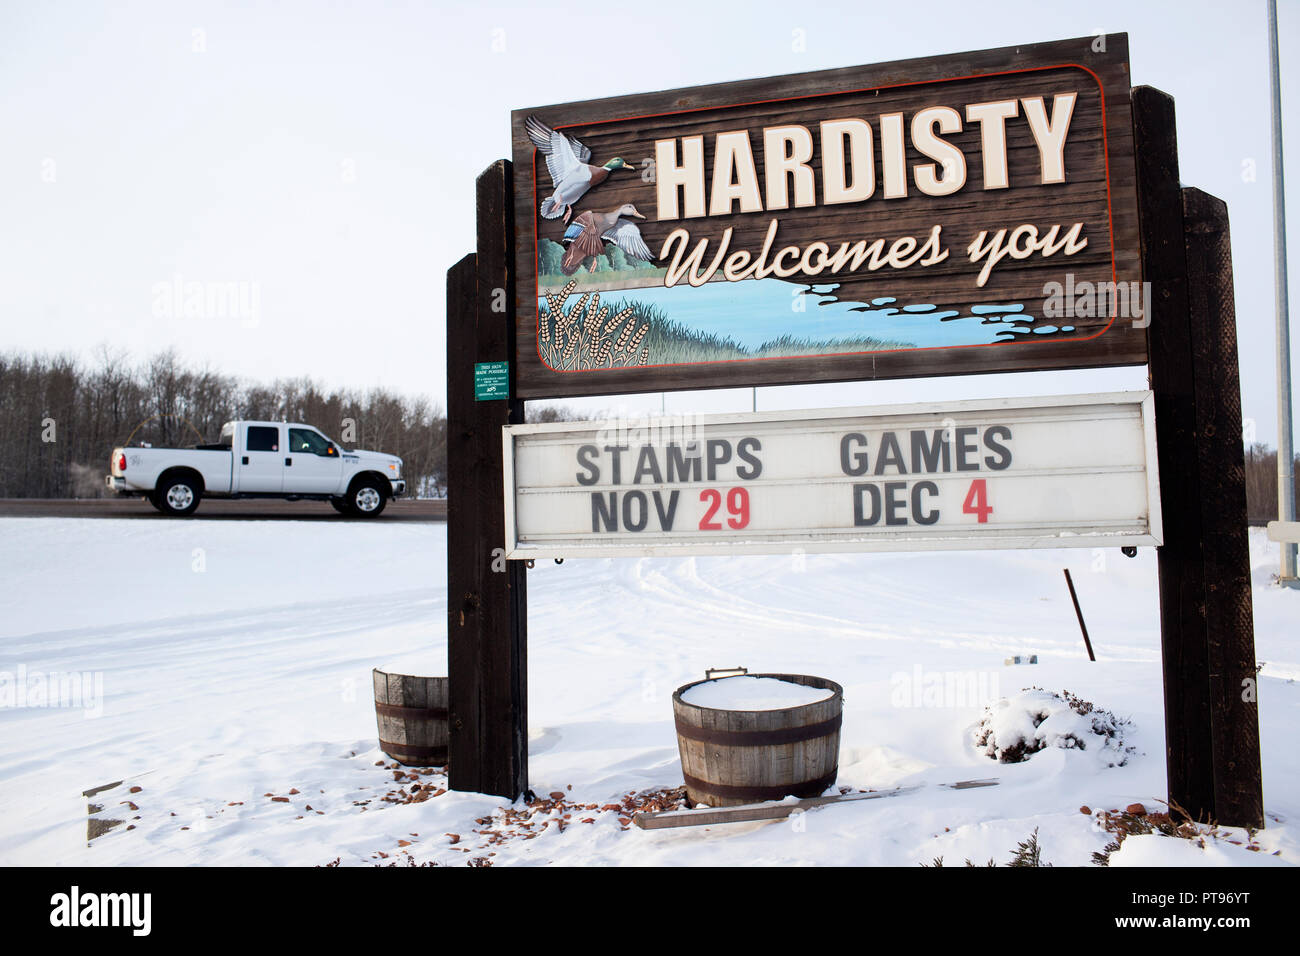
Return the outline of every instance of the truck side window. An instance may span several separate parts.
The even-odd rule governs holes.
[[[246,445],[246,450],[252,452],[278,451],[278,435],[279,431],[277,427],[259,426],[249,426],[247,430]]]
[[[324,457],[328,456],[330,444],[322,435],[310,429],[289,428],[289,453],[312,454]]]

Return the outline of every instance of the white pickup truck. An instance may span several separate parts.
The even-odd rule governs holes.
[[[345,451],[316,429],[303,424],[261,421],[235,421],[224,424],[219,443],[188,448],[120,447],[113,450],[106,485],[119,495],[143,496],[165,515],[188,516],[196,510],[203,496],[226,498],[269,498],[327,500],[341,513],[361,517],[377,517],[390,499],[404,494],[405,482],[401,477],[402,460],[394,456],[365,451]]]

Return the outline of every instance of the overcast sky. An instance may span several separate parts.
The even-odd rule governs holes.
[[[309,375],[328,386],[383,386],[444,400],[444,272],[474,246],[473,180],[487,164],[508,154],[511,108],[1127,30],[1134,83],[1157,86],[1176,97],[1182,179],[1226,200],[1231,216],[1245,414],[1261,440],[1276,441],[1271,179],[1266,5],[1263,0],[1228,2],[842,2],[648,3],[446,4],[424,2],[46,3],[5,1],[0,18],[0,348],[89,355],[105,342],[140,358],[169,345],[192,362],[258,380]],[[760,409],[1144,387],[1140,369],[759,390]],[[1279,3],[1291,221],[1292,285],[1300,314],[1300,71],[1291,68],[1300,45],[1300,4]],[[185,317],[158,288],[180,282],[243,282],[253,318]],[[748,409],[750,392],[668,395],[668,411]],[[657,396],[572,403],[592,408],[660,408]]]

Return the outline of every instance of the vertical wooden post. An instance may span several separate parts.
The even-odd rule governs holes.
[[[474,365],[485,362],[510,362],[510,393],[514,394],[514,238],[509,161],[498,161],[480,176],[477,183],[478,251],[449,270],[447,319],[448,445],[448,556],[449,781],[452,789],[484,792],[513,799],[527,791],[526,637],[527,633],[526,576],[522,562],[504,561],[504,487],[501,427],[523,421],[524,403],[515,399],[475,401]]]
[[[1223,201],[1191,187],[1182,189],[1190,333],[1195,379],[1197,457],[1200,476],[1210,714],[1213,750],[1215,819],[1226,824],[1264,826],[1257,704],[1257,686],[1244,467],[1244,451],[1228,209]]]
[[[1255,704],[1239,700],[1244,688],[1226,686],[1237,677],[1238,664],[1225,671],[1225,656],[1235,659],[1247,648],[1253,677],[1253,633],[1249,609],[1249,565],[1231,538],[1245,536],[1245,517],[1231,502],[1225,512],[1216,510],[1228,486],[1232,502],[1245,491],[1230,272],[1222,273],[1209,277],[1202,266],[1218,253],[1206,251],[1205,240],[1188,233],[1178,169],[1173,98],[1146,86],[1132,92],[1144,278],[1152,290],[1148,334],[1150,382],[1153,389],[1165,543],[1158,557],[1169,799],[1193,817],[1233,825],[1263,826]],[[1211,339],[1231,328],[1231,362]],[[1246,583],[1244,619],[1240,611],[1242,574]],[[1200,258],[1203,265],[1192,271],[1188,256]],[[1227,409],[1221,403],[1230,391],[1234,399]],[[1235,429],[1223,420],[1236,414]],[[1189,273],[1197,286],[1189,289]]]

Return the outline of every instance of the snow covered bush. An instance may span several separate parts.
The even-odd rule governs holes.
[[[1131,722],[1092,705],[1067,691],[1058,694],[1031,687],[1010,698],[1003,698],[988,705],[974,732],[974,742],[982,753],[1003,763],[1023,762],[1032,754],[1048,748],[1074,749],[1092,751],[1109,767],[1124,766],[1135,749],[1127,744],[1125,738],[1132,728]]]

